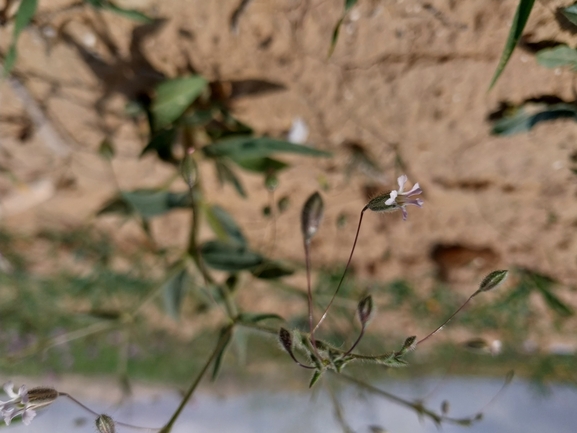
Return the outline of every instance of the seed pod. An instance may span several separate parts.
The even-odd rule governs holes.
[[[113,420],[110,416],[103,414],[101,414],[96,420],[96,426],[98,430],[99,433],[115,433],[115,425]]]

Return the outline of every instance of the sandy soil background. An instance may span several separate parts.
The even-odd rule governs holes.
[[[564,284],[557,294],[577,309],[577,293],[570,287],[577,284],[577,183],[570,156],[577,150],[577,124],[571,120],[541,124],[530,133],[506,137],[491,136],[488,116],[504,101],[520,102],[544,94],[573,100],[574,74],[567,70],[551,70],[538,66],[533,55],[518,49],[496,87],[488,93],[488,86],[503,47],[517,2],[500,0],[472,1],[361,0],[346,16],[334,54],[327,59],[332,30],[342,13],[342,2],[311,0],[250,0],[233,27],[230,22],[240,0],[118,0],[118,4],[139,9],[166,21],[144,36],[132,32],[136,24],[121,17],[80,7],[52,15],[71,1],[41,1],[36,23],[22,34],[15,74],[19,81],[0,81],[0,165],[6,169],[0,178],[2,228],[32,235],[45,227],[63,229],[89,224],[110,232],[125,250],[144,248],[146,240],[137,224],[110,217],[95,219],[94,214],[116,190],[158,186],[172,175],[171,169],[151,157],[139,158],[146,131],[123,115],[126,101],[166,77],[175,77],[193,68],[207,78],[224,80],[261,79],[283,84],[285,91],[234,99],[234,113],[262,134],[283,137],[298,117],[310,128],[309,144],[335,153],[329,161],[289,157],[293,167],[281,174],[276,198],[289,195],[291,206],[277,218],[274,256],[301,262],[303,257],[298,231],[300,206],[309,194],[325,185],[326,219],[313,245],[315,265],[346,262],[360,211],[375,192],[396,188],[396,177],[404,172],[424,189],[424,209],[410,208],[408,221],[403,222],[400,214],[366,214],[353,264],[357,276],[382,280],[403,277],[419,283],[425,291],[439,274],[458,293],[469,294],[489,270],[518,266],[548,275]],[[269,249],[273,226],[261,213],[270,198],[259,176],[243,175],[250,199],[239,199],[230,187],[219,188],[211,165],[202,166],[210,196],[233,213],[257,248]],[[556,40],[574,43],[576,38],[555,21],[555,8],[572,2],[537,2],[526,32],[532,40]],[[188,223],[185,211],[154,219],[152,230],[160,247],[183,248],[187,242]],[[353,164],[352,144],[364,147],[380,167],[376,169]],[[106,135],[114,141],[118,152],[110,167],[96,152]],[[39,245],[33,255],[38,271],[48,272],[53,266]],[[0,49],[7,50],[12,26],[0,27]],[[67,34],[65,38],[52,35],[59,29]],[[338,221],[346,221],[345,228],[337,228]]]

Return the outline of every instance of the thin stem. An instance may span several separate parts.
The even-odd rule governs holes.
[[[366,327],[363,323],[361,331],[357,339],[351,347],[344,355],[345,356],[349,355],[356,347],[361,340],[364,335],[364,334]]]
[[[314,335],[313,322],[314,322],[313,313],[313,304],[311,284],[310,265],[310,242],[305,239],[304,242],[305,260],[306,266],[307,288],[307,298],[308,306],[309,324],[310,336],[313,350],[320,362],[321,358],[316,347],[316,343]]]
[[[432,332],[422,339],[417,342],[416,345],[418,345],[425,341],[437,333],[441,330],[469,303],[472,298],[472,296],[470,296],[447,320]]]
[[[79,406],[91,414],[98,418],[101,414],[94,411],[73,397],[69,394],[64,392],[58,392],[58,396],[66,397]],[[138,426],[133,425],[120,422],[114,421],[114,424],[120,426],[127,428],[149,431],[154,432],[161,430],[158,428],[153,428]]]
[[[209,358],[194,381],[189,388],[180,404],[168,422],[160,431],[160,433],[168,433],[171,431],[172,427],[199,384],[209,367],[219,354],[224,348],[228,342],[233,327],[229,326],[226,332],[222,333],[216,346]]]
[[[336,289],[331,299],[319,321],[316,326],[312,329],[311,334],[315,332],[324,320],[338,293],[343,282],[352,259],[357,242],[359,234],[364,213],[368,208],[366,205],[362,210],[360,214],[359,221],[351,252],[344,271],[342,276]]]
[[[426,408],[419,402],[416,403],[406,400],[352,377],[345,374],[338,374],[331,372],[334,376],[351,383],[374,394],[379,395],[402,406],[410,408],[422,416],[427,416],[433,420],[436,424],[440,424],[442,422],[447,422],[453,424],[462,425],[465,423],[473,423],[477,419],[472,417],[466,418],[456,418],[444,416],[437,413]]]

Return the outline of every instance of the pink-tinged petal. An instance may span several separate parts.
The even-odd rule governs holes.
[[[402,193],[403,191],[404,186],[408,179],[406,175],[402,175],[398,177],[397,182],[398,180],[399,189],[399,193]]]
[[[404,206],[400,208],[402,209],[401,210],[403,215],[403,220],[406,221],[408,216],[408,214]]]
[[[404,202],[404,204],[410,205],[414,205],[420,207],[422,207],[423,201],[420,199],[406,199]]]
[[[406,192],[405,195],[409,197],[415,195],[421,194],[422,193],[422,189],[420,188],[419,183],[416,183],[412,188],[411,190]]]
[[[398,195],[397,191],[393,190],[390,194],[390,198],[385,201],[385,204],[389,206],[394,204]]]
[[[29,425],[36,415],[36,413],[35,411],[31,409],[26,409],[28,410],[25,410],[22,416],[22,420],[24,424],[25,425]]]
[[[12,399],[18,397],[18,393],[17,395],[13,390],[14,384],[10,381],[3,385],[3,389],[6,394]]]

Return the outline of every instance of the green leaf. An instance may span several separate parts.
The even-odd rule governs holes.
[[[146,15],[136,10],[128,9],[121,8],[109,2],[106,8],[107,10],[134,21],[146,24],[154,23],[154,20]]]
[[[344,17],[341,17],[334,27],[331,38],[331,42],[330,44],[328,53],[327,58],[330,58],[334,52],[339,35],[341,26],[344,20]]]
[[[549,105],[541,105],[542,109],[528,111],[523,107],[519,107],[513,114],[495,121],[491,133],[497,135],[502,135],[506,136],[528,131],[534,127],[537,123],[554,120],[562,118],[572,118],[577,120],[577,107],[571,104],[565,103],[560,103]]]
[[[167,191],[145,190],[136,190],[131,192],[121,192],[122,198],[132,206],[136,212],[145,218],[151,218],[165,213],[176,208],[186,208],[190,206],[190,196],[188,192],[179,193],[175,193]]]
[[[284,321],[282,317],[276,314],[272,313],[266,314],[267,313],[262,314],[248,313],[240,313],[237,319],[241,322],[249,324],[254,324],[266,320],[274,319]]]
[[[495,72],[490,84],[489,90],[493,87],[496,82],[505,68],[522,34],[524,28],[527,22],[534,4],[535,0],[519,0],[519,4],[514,17],[502,54]]]
[[[573,5],[568,7],[561,10],[561,13],[573,24],[577,26],[577,4],[573,4]]]
[[[173,146],[176,140],[178,132],[178,128],[174,127],[173,128],[162,130],[153,135],[146,147],[142,150],[141,156],[142,156],[149,152],[156,152],[159,158],[163,161],[174,164],[178,162],[176,158],[173,154]]]
[[[219,206],[217,205],[211,206],[207,204],[204,208],[207,220],[213,231],[219,239],[226,241],[232,241],[243,246],[247,246],[247,242],[240,228],[229,213]]]
[[[24,28],[27,26],[34,16],[37,8],[37,0],[22,0],[16,13],[11,45],[5,58],[3,75],[6,76],[9,74],[15,63],[17,56],[16,44],[19,37]]]
[[[192,113],[184,115],[181,120],[181,124],[188,126],[201,127],[206,125],[214,119],[214,113],[212,109],[208,109],[206,110],[196,110]]]
[[[220,332],[219,342],[225,341],[222,345],[220,350],[215,358],[211,380],[214,381],[218,375],[222,362],[223,357],[228,346],[231,340],[232,332],[230,326],[223,327]]]
[[[154,22],[154,20],[146,15],[142,13],[135,10],[121,8],[112,3],[107,0],[84,0],[84,2],[92,6],[97,9],[102,9],[107,10],[135,21],[147,24]]]
[[[275,279],[294,274],[294,270],[285,266],[281,263],[265,259],[261,265],[250,272],[257,278],[262,279]]]
[[[571,317],[574,313],[573,309],[569,306],[563,302],[555,295],[552,292],[549,288],[549,284],[546,283],[542,280],[537,277],[533,277],[533,281],[538,290],[542,295],[544,300],[549,308],[554,311],[558,314],[563,317]]]
[[[234,272],[250,269],[263,264],[263,257],[259,254],[250,250],[242,245],[218,241],[208,241],[202,245],[200,251],[203,259],[209,267],[219,270]]]
[[[276,153],[291,153],[314,157],[328,157],[332,155],[328,152],[322,151],[308,146],[295,144],[286,141],[265,137],[243,137],[229,138],[203,147],[203,151],[207,157],[229,157],[235,160],[262,158],[269,156]]]
[[[180,316],[181,306],[187,288],[191,281],[186,269],[181,268],[171,275],[162,286],[162,290],[165,309],[168,315],[172,317],[173,319],[178,320]]]
[[[345,0],[345,11],[347,11],[351,9],[357,2],[357,0]]]
[[[317,369],[313,374],[313,375],[309,384],[309,388],[312,388],[321,377],[322,375],[322,371]]]
[[[217,176],[221,185],[225,183],[230,183],[241,197],[246,198],[247,195],[241,182],[235,174],[233,170],[229,167],[227,163],[220,159],[215,159],[215,165],[217,172]]]
[[[97,216],[108,214],[117,214],[127,216],[134,214],[134,210],[130,204],[125,201],[122,197],[115,197],[104,204],[102,208],[97,212]]]
[[[567,66],[574,70],[577,70],[577,50],[571,48],[566,45],[562,45],[552,48],[544,49],[537,52],[536,57],[539,64],[545,67],[550,68],[564,67]]]
[[[155,130],[159,130],[169,125],[180,117],[193,101],[201,95],[207,86],[207,82],[202,76],[191,76],[178,78],[165,81],[156,87],[156,96],[151,106],[151,110],[154,120],[154,124]]]
[[[190,206],[190,197],[188,193],[175,193],[166,191],[150,190],[136,190],[131,192],[125,191],[120,193],[120,197],[116,197],[103,206],[98,215],[110,213],[117,213],[125,215],[130,215],[136,213],[140,214],[144,218],[151,218],[165,213],[176,208],[186,208]]]
[[[271,158],[266,157],[262,158],[255,158],[245,159],[231,158],[232,162],[233,161],[242,168],[246,170],[255,172],[260,173],[273,173],[289,167],[289,164]]]

